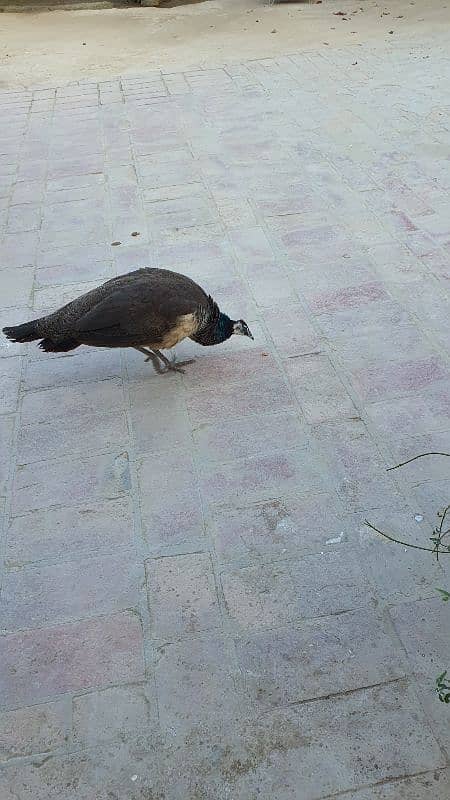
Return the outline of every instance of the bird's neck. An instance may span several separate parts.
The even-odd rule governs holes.
[[[226,341],[233,333],[233,321],[227,315],[220,312],[220,313],[204,323],[198,331],[191,338],[198,343],[205,346],[211,346]]]

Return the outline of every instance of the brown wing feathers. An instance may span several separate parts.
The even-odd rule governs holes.
[[[195,333],[209,315],[213,315],[217,307],[200,286],[185,276],[166,270],[145,268],[111,279],[95,289],[77,298],[48,316],[5,331],[9,337],[26,335],[28,342],[32,338],[42,338],[41,347],[46,350],[70,350],[82,344],[110,347],[151,345],[164,348],[164,343],[178,340],[177,327],[180,339]]]

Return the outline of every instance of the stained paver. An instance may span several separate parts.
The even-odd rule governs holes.
[[[230,315],[247,319],[256,341],[236,337],[217,349],[182,343],[178,356],[198,359],[183,375],[158,376],[138,353],[94,350],[48,356],[35,347],[0,341],[0,507],[3,513],[0,663],[0,795],[7,800],[196,800],[200,798],[320,800],[337,794],[350,800],[446,800],[450,795],[448,712],[432,693],[435,676],[449,665],[450,618],[434,587],[448,587],[449,565],[383,541],[363,526],[366,518],[419,544],[426,543],[438,510],[449,502],[450,465],[427,459],[390,474],[385,468],[423,451],[450,448],[449,300],[450,258],[450,180],[448,108],[450,61],[436,41],[315,51],[177,74],[156,72],[109,81],[0,93],[0,323],[13,324],[53,308],[120,272],[147,265],[177,269],[203,284]]]

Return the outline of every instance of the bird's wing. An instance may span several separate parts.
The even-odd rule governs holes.
[[[181,323],[180,319],[192,314],[200,323],[205,313],[210,313],[215,306],[213,302],[199,285],[185,276],[166,270],[147,268],[113,278],[101,286],[77,298],[45,318],[46,334],[74,338],[81,343],[108,347],[141,345],[160,342]]]
[[[73,326],[77,338],[83,343],[106,346],[125,346],[129,344],[157,344],[179,324],[180,318],[186,315],[197,314],[204,307],[208,309],[213,302],[198,285],[187,277],[164,270],[141,270],[108,282],[102,287],[103,293],[94,304],[87,308],[80,309]]]
[[[94,307],[79,318],[74,326],[74,332],[79,340],[86,343],[109,346],[158,342],[177,320],[170,311],[164,314],[161,309],[148,302],[148,297],[137,297],[135,291],[131,295],[129,291],[119,289],[100,300]]]

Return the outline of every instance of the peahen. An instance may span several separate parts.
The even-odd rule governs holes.
[[[218,305],[201,287],[188,277],[165,269],[143,268],[112,279],[70,302],[51,314],[20,325],[4,328],[3,333],[14,342],[26,342],[41,339],[39,346],[46,352],[64,352],[72,350],[83,344],[98,347],[132,347],[145,354],[147,360],[151,360],[157,372],[172,370],[183,372],[182,367],[190,362],[172,363],[160,350],[169,349],[187,337],[204,346],[219,344],[235,334],[253,337],[244,320],[233,320],[219,310]]]

